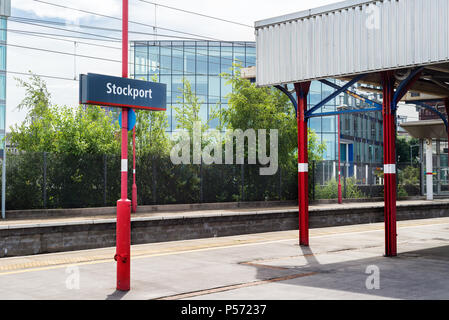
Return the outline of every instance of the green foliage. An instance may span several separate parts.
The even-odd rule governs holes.
[[[397,192],[397,196],[400,197],[407,197],[408,195],[408,194],[405,188],[404,189],[404,185],[399,184],[398,187]]]
[[[419,143],[419,140],[414,138],[401,137],[397,137],[396,142],[396,149],[397,159],[398,163],[410,163],[411,159],[411,155],[410,153],[412,150],[412,155],[415,155],[412,159],[413,164],[414,163],[418,163],[419,160],[418,155],[419,155],[418,151],[416,147]],[[414,150],[410,148],[414,146]]]
[[[166,130],[168,126],[168,118],[166,112],[150,112],[143,110],[136,110],[136,116],[137,120],[136,125],[136,151],[138,155],[152,154],[167,155],[171,145]]]
[[[419,167],[408,166],[403,169],[399,171],[399,182],[401,185],[410,186],[414,186],[419,185],[419,177],[420,171]]]
[[[17,86],[25,89],[25,97],[18,106],[18,110],[26,109],[28,112],[27,117],[27,121],[31,121],[37,117],[41,116],[47,110],[50,105],[50,93],[49,93],[45,82],[38,76],[33,74],[29,70],[30,76],[29,82],[23,80],[19,78],[14,79],[18,82]]]
[[[240,75],[240,65],[234,63],[234,70],[233,75],[226,73],[221,75],[234,90],[227,95],[229,108],[217,114],[220,120],[221,125],[230,129],[240,129],[244,131],[248,129],[278,129],[279,166],[287,171],[291,169],[292,159],[297,159],[297,123],[295,111],[286,95],[273,88],[259,88],[253,83],[246,79],[242,79]],[[309,130],[309,160],[321,160],[326,146],[318,143],[318,137],[313,131]]]
[[[315,190],[316,194],[316,199],[338,199],[338,185],[337,180],[333,179],[329,181],[323,186],[317,186]],[[346,178],[346,199],[362,199],[367,196],[357,187],[356,182],[354,178]]]
[[[33,75],[28,83],[20,79],[19,84],[25,88],[25,96],[18,109],[27,108],[27,115],[25,121],[11,128],[11,141],[20,151],[38,152],[64,153],[78,155],[87,153],[92,154],[112,154],[119,151],[119,139],[115,136],[118,129],[118,123],[113,121],[112,117],[106,113],[104,109],[95,106],[84,108],[80,106],[73,108],[65,106],[50,106],[50,97],[45,84],[39,77]]]

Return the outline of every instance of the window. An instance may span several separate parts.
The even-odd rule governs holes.
[[[220,64],[220,48],[219,44],[217,45],[212,45],[212,43],[209,47],[209,62],[208,60],[209,66],[208,73],[211,75],[216,75],[220,74],[221,69]]]
[[[221,51],[221,73],[226,73],[231,74],[232,65],[233,61],[233,51],[232,44],[229,46],[222,46]]]
[[[197,84],[196,93],[200,101],[205,102],[207,102],[208,90],[208,78],[209,77],[205,76],[200,75],[202,76],[197,76]]]
[[[173,74],[177,74],[180,75],[184,74],[184,57],[183,46],[174,46],[172,50],[173,57],[172,64],[172,70]]]
[[[169,47],[161,47],[161,57],[160,55],[161,64],[160,69],[161,67],[161,74],[171,74],[172,72],[172,57],[171,48]]]
[[[4,74],[0,74],[0,100],[5,100],[6,98],[6,76]]]
[[[206,47],[202,47],[198,46],[197,49],[197,75],[207,75],[208,71],[208,56],[207,45]]]
[[[184,57],[184,62],[185,66],[184,69],[187,74],[195,74],[196,70],[196,48],[194,44],[193,45],[189,45],[185,46]]]
[[[147,55],[148,51],[147,50],[148,46],[136,46],[135,49],[135,74],[143,75],[146,76],[148,68],[147,67]],[[0,63],[3,70],[3,53],[1,49],[0,50],[0,56],[1,61]]]
[[[167,103],[169,104],[172,102],[171,97],[171,75],[161,75],[160,78],[160,83],[163,83],[167,85]]]
[[[318,133],[319,132],[321,132],[321,118],[311,118],[309,121],[309,125],[310,129],[311,129]]]
[[[235,44],[234,47],[234,60],[235,62],[244,66],[246,62],[245,53],[245,47],[240,44]]]
[[[150,46],[149,49],[149,53],[148,66],[150,78],[155,74],[159,74],[160,70],[159,69],[160,65],[159,58],[159,47],[154,46]]]
[[[0,31],[0,41],[6,41],[7,31],[6,32],[7,26],[7,20],[4,18],[0,18],[0,29],[3,29],[1,30]]]
[[[247,67],[251,66],[255,66],[256,64],[256,48],[254,47],[249,47],[249,45],[246,49],[246,65]]]
[[[334,132],[338,131],[336,129],[335,123],[336,125],[336,117],[334,116],[330,117],[323,117],[322,120],[322,131],[325,132]]]
[[[5,105],[0,105],[0,130],[5,130],[5,107],[6,109]],[[2,145],[1,140],[0,141],[0,145]]]
[[[220,101],[220,77],[218,76],[210,76],[209,79],[209,103],[214,103],[214,104]]]
[[[336,151],[337,153],[336,146],[336,135],[334,134],[323,134],[323,141],[325,142],[326,146],[326,148],[324,158],[326,160],[335,160],[336,158]]]

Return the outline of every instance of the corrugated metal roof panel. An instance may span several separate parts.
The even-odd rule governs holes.
[[[262,86],[311,80],[332,77],[339,77],[371,72],[447,62],[449,61],[449,0],[385,0],[359,1],[351,0],[332,5],[267,20],[256,23],[257,58],[257,83]]]

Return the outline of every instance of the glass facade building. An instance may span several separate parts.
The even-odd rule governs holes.
[[[171,106],[177,106],[180,102],[179,98],[183,86],[182,79],[187,79],[191,84],[193,90],[202,102],[201,116],[204,121],[209,119],[210,109],[220,103],[222,108],[227,108],[227,101],[225,97],[232,89],[218,74],[230,71],[233,62],[240,62],[243,67],[256,66],[256,46],[254,42],[224,42],[202,41],[136,41],[131,43],[131,57],[133,65],[131,77],[144,80],[149,80],[156,75],[159,82],[167,84],[167,110],[169,122],[168,132],[176,131],[176,123],[175,114]],[[381,112],[364,114],[354,114],[341,116],[341,153],[342,161],[353,162],[378,163],[383,162],[382,147],[382,117]],[[337,116],[310,119],[308,126],[316,132],[320,141],[326,142],[325,160],[336,160],[338,156],[338,129]],[[327,112],[336,111],[338,107],[344,105],[348,108],[360,108],[365,107],[362,102],[347,94],[341,94],[321,108],[321,112]],[[314,106],[332,93],[334,89],[318,81],[313,81],[311,87],[309,97],[309,107]],[[379,101],[379,95],[370,93],[369,98]],[[218,120],[211,119],[211,128],[217,127]],[[338,80],[328,80],[340,85]]]
[[[383,163],[382,130],[382,112],[371,112],[367,113],[341,115],[340,119],[341,131],[341,160],[349,162],[378,163]],[[309,127],[317,133],[320,141],[326,142],[326,152],[324,156],[325,160],[338,160],[338,116],[329,116],[331,117],[313,118],[309,119]],[[327,103],[316,113],[327,112],[336,112],[338,107],[343,107],[347,109],[352,109],[371,108],[363,102],[345,93],[338,96]],[[336,90],[318,81],[313,81],[311,85],[309,96],[309,109],[323,100]],[[369,94],[369,99],[377,101],[382,101],[381,95],[375,94]],[[327,80],[341,86],[345,84],[337,80]],[[349,91],[355,91],[357,87],[352,87]]]
[[[232,91],[232,87],[226,84],[226,80],[221,78],[220,74],[225,72],[231,73],[233,61],[239,63],[244,67],[255,66],[256,50],[254,42],[225,42],[203,41],[137,41],[131,43],[131,57],[134,66],[133,72],[130,76],[136,79],[149,80],[156,75],[159,82],[167,84],[167,110],[169,126],[168,132],[176,131],[176,116],[172,106],[178,106],[182,100],[183,77],[190,82],[192,88],[201,102],[201,108],[200,115],[203,121],[210,120],[211,129],[218,125],[218,119],[210,119],[211,108],[218,106],[222,108],[227,108],[227,100],[225,96]]]

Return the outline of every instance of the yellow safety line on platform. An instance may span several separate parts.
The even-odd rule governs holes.
[[[14,264],[1,265],[2,261],[0,258],[0,276],[30,272],[50,270],[71,266],[76,266],[89,265],[114,262],[113,257],[109,258],[108,254],[93,256],[82,256],[26,262]],[[290,236],[277,237],[269,241],[260,241],[264,238],[259,237],[255,239],[242,240],[238,239],[230,241],[225,241],[215,244],[205,244],[193,246],[173,247],[160,250],[148,249],[138,253],[132,253],[133,259],[140,259],[178,254],[183,254],[221,249],[241,247],[276,243],[298,239],[298,235],[294,237]],[[353,234],[378,231],[384,231],[384,225],[380,223],[379,224],[336,227],[325,228],[335,230],[321,231],[324,229],[310,229],[310,237],[315,238],[339,234]],[[439,223],[434,220],[428,221],[423,220],[419,221],[403,221],[398,223],[398,228],[402,229],[423,226],[442,225],[449,224],[445,218],[446,222]],[[133,246],[132,251],[138,251],[139,247],[150,245],[149,244]],[[39,256],[28,256],[23,258],[28,259],[32,259]],[[64,254],[70,254],[69,251]],[[200,241],[205,239],[197,239]],[[296,231],[290,231],[291,233]]]

